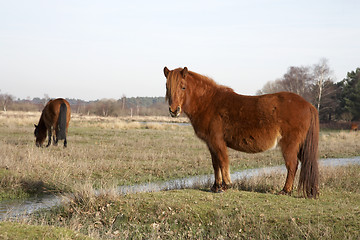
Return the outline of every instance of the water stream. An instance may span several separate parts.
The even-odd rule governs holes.
[[[64,199],[62,196],[52,195],[44,195],[44,196],[29,198],[25,200],[6,200],[0,202],[0,221],[9,218],[20,217],[24,217],[31,214],[40,209],[49,209],[52,207],[60,205]],[[153,182],[128,186],[121,186],[116,189],[116,192],[123,195],[132,193],[165,191],[167,190],[193,188],[199,186],[210,185],[214,180],[213,174],[208,175],[204,175],[178,179],[162,182]],[[232,181],[240,180],[274,172],[286,172],[285,165],[277,166],[243,170],[231,174]],[[337,166],[342,166],[352,164],[360,164],[360,156],[352,158],[336,158],[322,159],[319,161],[320,167]],[[100,194],[109,190],[100,190],[95,193]]]

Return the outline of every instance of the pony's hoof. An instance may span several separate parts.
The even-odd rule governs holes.
[[[279,195],[291,195],[291,193],[289,192],[287,192],[283,190],[282,190],[276,194]]]
[[[225,191],[223,189],[219,188],[216,190],[212,190],[214,189],[210,190],[214,193],[222,193]]]
[[[232,186],[224,183],[220,184],[222,185],[215,184],[211,187],[211,191],[215,193],[220,193],[224,192]]]
[[[222,193],[223,191],[223,189],[217,185],[215,184],[211,187],[211,191],[214,193]]]
[[[230,187],[231,189],[231,184],[227,184],[223,183],[221,187],[222,190],[225,191],[229,189]]]

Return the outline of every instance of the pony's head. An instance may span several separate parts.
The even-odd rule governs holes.
[[[44,142],[46,138],[46,130],[44,130],[42,131],[38,125],[34,124],[35,127],[34,134],[36,138],[36,145],[37,147],[41,147]]]
[[[166,100],[168,101],[169,107],[169,111],[172,117],[177,117],[181,114],[182,108],[185,102],[187,86],[186,78],[188,74],[188,70],[185,66],[185,68],[178,68],[170,71],[166,66],[164,69],[164,74],[167,79],[166,84]]]

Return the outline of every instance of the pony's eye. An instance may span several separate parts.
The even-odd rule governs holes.
[[[182,90],[185,90],[185,87],[182,87]]]

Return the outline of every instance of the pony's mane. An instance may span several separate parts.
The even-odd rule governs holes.
[[[217,84],[212,78],[199,74],[195,72],[189,71],[188,74],[187,78],[190,84],[197,87],[193,89],[195,89],[197,93],[201,95],[220,90],[221,91],[233,92],[233,89],[230,88],[222,85]],[[167,91],[166,100],[167,100],[171,101],[172,97],[173,96],[174,96],[176,90],[179,86],[178,85],[181,78],[181,74],[182,68],[177,68],[170,72],[168,77],[167,86]]]
[[[232,91],[233,93],[233,89],[229,87],[216,83],[212,78],[199,74],[195,72],[189,71],[190,76],[194,79],[196,80],[196,84],[201,86],[204,88],[209,88],[207,87],[219,89],[219,90]]]

